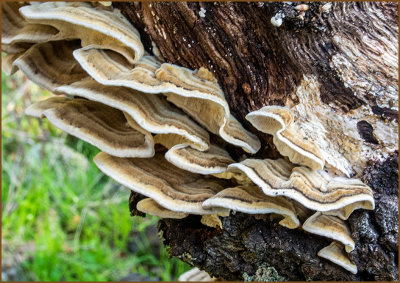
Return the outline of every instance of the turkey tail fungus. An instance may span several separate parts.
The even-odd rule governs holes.
[[[138,203],[130,204],[131,210],[160,217],[159,228],[171,254],[202,270],[182,278],[241,280],[259,279],[264,281],[289,280],[398,280],[398,117],[398,3],[358,2],[278,2],[212,2],[120,2],[102,4],[87,2],[48,2],[26,4],[2,2],[2,50],[7,54],[3,61],[3,69],[10,73],[20,70],[31,80],[58,96],[34,104],[25,111],[29,115],[47,119],[60,129],[96,146],[102,151],[93,160],[100,170],[140,197]]]

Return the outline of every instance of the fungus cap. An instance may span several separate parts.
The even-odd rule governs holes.
[[[199,151],[195,149],[191,148],[186,144],[177,144],[168,150],[165,156],[167,160],[176,166],[180,168],[191,172],[205,175],[210,174],[215,174],[225,172],[227,169],[229,164],[234,163],[234,161],[225,150],[215,145],[211,144],[209,150],[205,151]]]
[[[1,4],[2,12],[2,35],[1,39],[2,45],[2,50],[10,54],[13,54],[22,52],[29,48],[34,43],[46,42],[52,40],[56,40],[63,39],[58,35],[58,30],[53,27],[46,25],[28,23],[22,16],[19,11],[19,10],[24,4],[16,2],[5,2]]]
[[[197,70],[193,71],[189,69],[170,64],[164,63],[159,66],[155,73],[157,79],[164,83],[166,87],[163,93],[166,93],[168,100],[185,111],[195,120],[205,127],[211,132],[219,135],[226,141],[232,144],[243,148],[246,152],[255,153],[260,149],[260,142],[256,136],[246,130],[230,113],[229,107],[225,99],[225,97],[213,74],[203,67]]]
[[[75,60],[71,53],[80,46],[78,41],[53,41],[55,42],[40,43],[34,45],[18,58],[14,61],[13,66],[17,67],[32,81],[42,87],[50,91],[57,93],[56,88],[63,85],[67,85],[80,80],[87,78],[87,74]]]
[[[217,214],[209,214],[207,215],[203,215],[201,218],[201,223],[209,227],[223,229],[223,227],[222,223]]]
[[[348,205],[339,209],[328,211],[323,212],[323,214],[327,215],[336,216],[343,220],[347,220],[352,213],[357,209],[373,209],[370,202],[368,201],[359,201],[361,202],[356,202]]]
[[[8,54],[2,58],[2,69],[7,75],[11,75],[15,73],[19,69],[14,65],[14,61],[20,57],[23,53],[19,53],[15,54]]]
[[[139,211],[155,216],[162,218],[175,219],[182,219],[188,216],[188,214],[186,213],[178,212],[169,210],[163,207],[151,198],[147,198],[138,202],[136,207]]]
[[[290,229],[296,228],[301,224],[296,216],[295,209],[291,202],[283,197],[270,197],[266,195],[256,186],[237,186],[239,187],[227,188],[221,191],[214,196],[208,199],[203,203],[203,207],[207,208],[216,207],[222,207],[236,211],[252,214],[265,214],[272,213],[280,215],[285,218],[278,223]]]
[[[143,134],[143,131],[132,128],[128,125],[122,112],[103,104],[97,102],[81,99],[71,99],[63,97],[53,97],[46,100],[35,103],[26,109],[26,114],[37,117],[45,117],[54,125],[62,130],[83,140],[114,156],[125,157],[140,157],[145,158],[154,156],[154,146],[152,137],[148,135]]]
[[[328,260],[342,267],[347,270],[353,274],[357,274],[358,270],[357,271],[357,266],[351,262],[349,258],[347,253],[344,251],[343,246],[341,243],[333,241],[329,246],[328,246],[322,249],[318,252],[318,256],[319,256]]]
[[[180,136],[193,147],[200,150],[206,150],[209,146],[209,133],[189,118],[179,109],[168,103],[164,97],[154,94],[146,94],[124,87],[120,87],[104,86],[91,79],[87,79],[68,85],[56,88],[57,91],[71,95],[82,97],[103,103],[125,112],[128,121],[134,121],[144,129],[149,132],[159,134],[175,134]]]
[[[152,56],[145,56],[135,64],[131,69],[125,60],[113,52],[101,50],[88,46],[75,51],[74,55],[76,59],[81,65],[95,80],[104,85],[122,86],[131,88],[146,93],[160,93],[165,94],[170,102],[182,109],[196,121],[205,127],[211,132],[215,134],[219,134],[223,139],[232,144],[242,147],[245,151],[253,153],[257,152],[261,145],[257,137],[243,128],[241,124],[232,116],[230,115],[229,108],[222,91],[211,74],[206,69],[202,68],[196,71],[170,64],[162,63]]]
[[[86,46],[91,45],[97,48],[114,50],[122,55],[132,64],[143,56],[144,50],[139,34],[135,28],[121,15],[115,12],[105,10],[92,7],[89,3],[79,2],[72,3],[62,2],[48,2],[37,5],[25,6],[20,9],[21,14],[26,18],[28,22],[49,25],[57,29],[64,39],[80,39],[82,46]]]
[[[266,159],[262,160],[256,159],[247,159],[241,162],[229,165],[228,171],[245,173],[251,180],[261,188],[266,195],[273,196],[284,196],[295,200],[310,209],[320,211],[328,211],[342,208],[348,205],[355,203],[364,204],[363,209],[374,209],[374,200],[372,194],[372,190],[358,179],[351,179],[340,177],[333,177],[322,171],[315,171],[303,166],[297,167],[284,159],[272,160]]]
[[[165,147],[166,149],[170,149],[175,146],[181,144],[190,145],[190,141],[184,137],[179,135],[173,134],[157,134],[154,136],[154,140],[156,144],[159,144]]]
[[[277,106],[266,106],[258,110],[250,113],[245,117],[255,128],[265,133],[273,135],[273,141],[279,152],[283,155],[288,157],[291,162],[307,166],[314,170],[321,170],[324,166],[324,158],[318,146],[307,141],[296,127],[294,122],[294,118],[291,110],[285,107]]]
[[[116,180],[121,184],[134,191],[143,195],[151,198],[167,209],[178,212],[194,214],[216,214],[219,210],[207,209],[202,208],[202,203],[223,189],[226,185],[226,181],[215,178],[209,178],[205,179],[204,176],[188,172],[174,166],[164,159],[163,152],[158,152],[152,159],[126,158],[117,158],[102,152],[95,156],[94,161],[100,170],[107,175]]]
[[[347,223],[337,217],[323,214],[319,212],[317,212],[310,217],[304,222],[302,227],[305,231],[322,236],[327,237],[340,242],[344,244],[347,252],[352,251],[355,247],[355,243],[351,236],[350,228],[348,227]]]
[[[211,277],[208,273],[202,270],[200,270],[196,267],[192,269],[188,271],[187,271],[179,276],[178,281],[181,282],[207,282],[216,281],[216,278]]]

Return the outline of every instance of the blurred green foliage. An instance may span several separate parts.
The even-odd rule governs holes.
[[[67,135],[53,126],[46,120],[29,117],[24,114],[24,109],[32,103],[43,99],[51,94],[28,81],[21,73],[17,73],[11,76],[2,75],[2,233],[3,261],[18,254],[22,254],[19,266],[21,280],[44,281],[104,281],[119,280],[130,273],[140,273],[153,279],[167,281],[174,280],[191,267],[174,258],[170,259],[162,244],[156,256],[144,230],[158,221],[156,217],[139,218],[130,216],[128,206],[129,191],[102,174],[95,166],[92,160],[98,149],[82,141]],[[128,246],[133,243],[140,249],[131,252]]]

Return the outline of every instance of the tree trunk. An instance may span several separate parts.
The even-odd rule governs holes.
[[[172,254],[218,278],[232,280],[258,279],[267,280],[398,280],[398,154],[397,150],[398,92],[398,22],[397,3],[350,2],[324,3],[315,2],[298,5],[292,2],[278,3],[231,3],[227,2],[187,3],[156,2],[152,3],[122,3],[113,2],[113,6],[119,9],[140,32],[146,50],[168,62],[193,69],[204,67],[213,71],[224,93],[232,114],[248,129],[258,136],[262,143],[261,149],[253,158],[280,158],[270,135],[260,133],[247,122],[245,115],[266,105],[294,106],[305,102],[300,89],[308,87],[317,96],[322,108],[333,117],[350,117],[357,122],[356,136],[338,137],[340,133],[333,126],[329,141],[350,165],[342,172],[360,178],[373,189],[376,208],[372,211],[357,210],[348,218],[356,248],[349,255],[358,268],[358,273],[354,275],[317,256],[317,251],[331,243],[328,239],[309,234],[300,229],[289,230],[268,217],[236,213],[222,219],[223,230],[206,227],[200,224],[200,217],[192,216],[182,220],[161,220],[158,226]],[[237,160],[245,153],[238,148],[230,147],[229,152]],[[388,136],[382,132],[395,133]],[[305,100],[312,105],[313,100]]]

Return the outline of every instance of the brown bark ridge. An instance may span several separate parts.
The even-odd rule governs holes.
[[[231,280],[250,280],[263,273],[267,280],[398,280],[398,153],[384,152],[387,145],[379,131],[382,126],[397,130],[398,112],[398,5],[394,2],[359,2],[333,3],[305,2],[303,7],[293,2],[274,3],[270,2],[235,3],[231,2],[146,2],[113,2],[113,7],[118,8],[140,32],[142,41],[147,51],[162,58],[167,62],[194,69],[205,67],[213,72],[225,94],[232,114],[247,128],[256,134],[262,142],[262,149],[254,156],[260,158],[275,158],[279,155],[272,142],[271,136],[256,131],[245,119],[246,114],[267,105],[297,105],[301,96],[293,95],[305,77],[312,77],[324,108],[336,115],[360,114],[356,124],[357,138],[362,140],[372,151],[380,153],[382,158],[375,158],[360,152],[360,163],[356,155],[347,155],[358,167],[351,174],[361,178],[373,189],[376,206],[375,211],[355,211],[349,220],[356,247],[349,255],[358,267],[358,273],[354,275],[316,255],[319,250],[331,243],[327,239],[312,235],[300,230],[288,230],[269,217],[259,217],[238,213],[223,218],[223,231],[201,226],[199,217],[191,216],[182,220],[163,220],[158,224],[172,255],[205,270],[215,277]],[[235,160],[244,153],[238,149],[228,148]],[[270,24],[272,17],[276,25]],[[353,151],[363,151],[356,147]],[[269,272],[271,267],[277,272]]]

